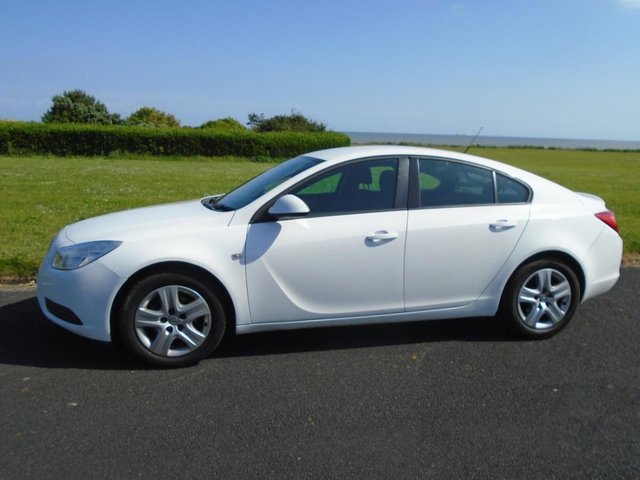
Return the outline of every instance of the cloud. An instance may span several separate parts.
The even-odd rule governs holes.
[[[634,9],[640,10],[640,0],[617,0],[617,3],[621,6],[625,8]]]

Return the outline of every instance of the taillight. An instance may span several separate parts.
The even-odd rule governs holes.
[[[595,214],[595,216],[617,232],[619,232],[617,221],[614,213],[610,211],[606,211]]]

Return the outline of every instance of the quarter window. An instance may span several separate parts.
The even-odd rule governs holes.
[[[502,174],[497,174],[497,183],[498,203],[524,203],[529,201],[529,189],[524,185],[517,181]]]

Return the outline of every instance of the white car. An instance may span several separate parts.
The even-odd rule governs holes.
[[[431,149],[391,146],[333,148],[296,157],[252,179],[226,195],[105,215],[66,226],[54,239],[38,275],[38,300],[43,313],[53,322],[77,334],[103,341],[117,341],[138,358],[157,366],[186,366],[212,354],[227,330],[241,334],[268,330],[502,315],[516,331],[530,338],[550,337],[568,324],[580,302],[611,289],[618,279],[623,250],[614,215],[599,197],[575,192],[513,166],[469,155]]]

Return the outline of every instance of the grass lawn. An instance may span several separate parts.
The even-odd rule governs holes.
[[[53,235],[66,224],[101,214],[135,207],[198,198],[210,194],[223,192],[274,165],[267,163],[256,163],[231,158],[218,161],[207,161],[186,159],[172,160],[81,158],[0,157],[0,191],[2,195],[0,206],[0,277],[29,277],[34,276]]]
[[[223,192],[274,165],[270,163],[255,163],[235,158],[210,160],[201,158],[145,159],[27,157],[0,157],[0,191],[2,195],[0,206],[0,277],[29,277],[34,276],[52,237],[60,228],[71,222],[108,212],[141,206],[196,198],[213,193]],[[640,253],[640,153],[492,148],[473,148],[469,152],[519,166],[558,182],[574,190],[590,192],[603,197],[618,217],[627,253]]]

